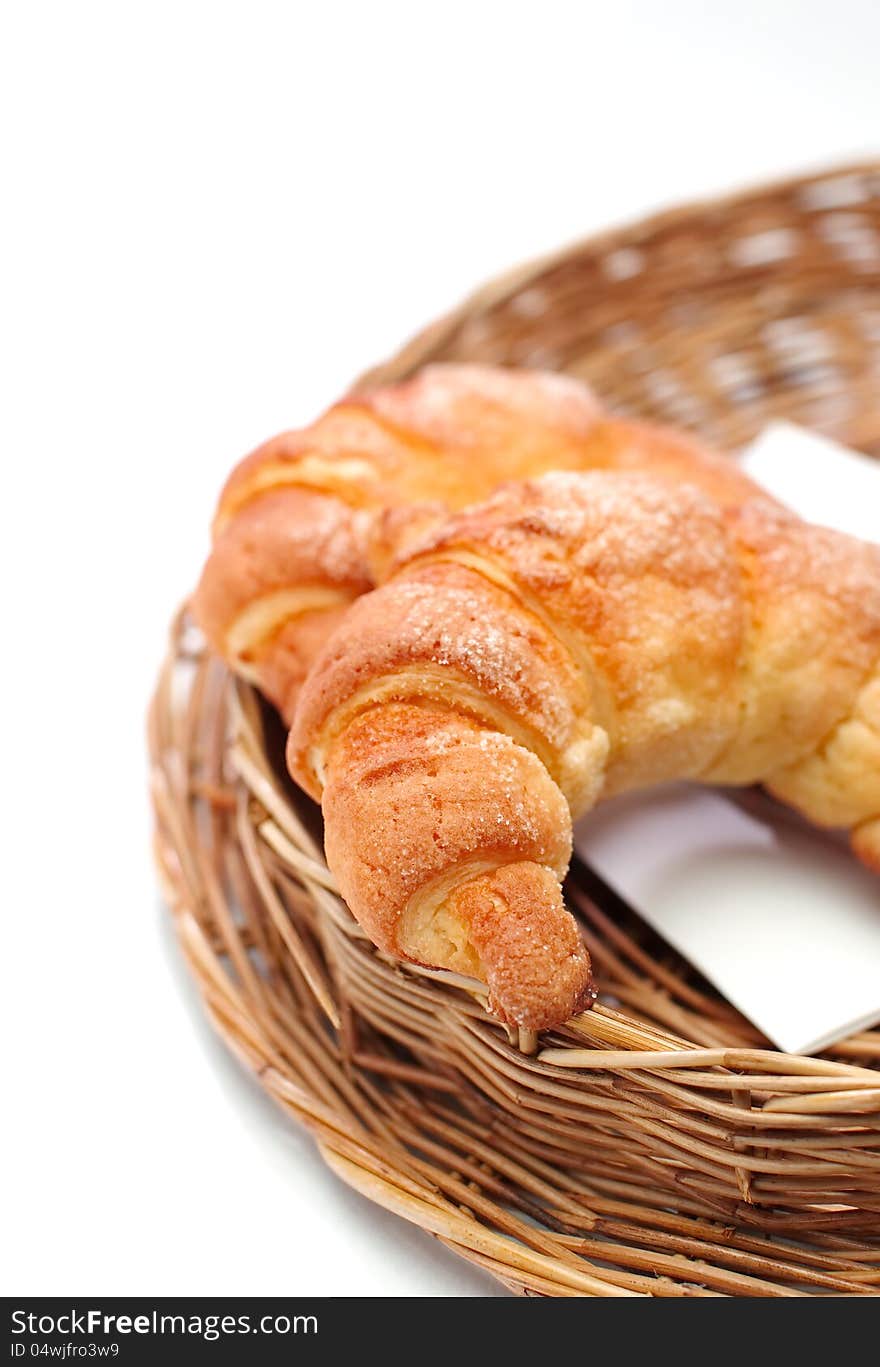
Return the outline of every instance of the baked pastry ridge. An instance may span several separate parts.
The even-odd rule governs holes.
[[[569,858],[572,819],[607,796],[669,780],[739,785],[759,782],[819,825],[849,827],[855,852],[880,870],[880,549],[803,522],[746,484],[745,497],[713,496],[711,465],[704,486],[628,470],[558,473],[506,486],[482,504],[437,523],[401,554],[387,583],[353,605],[315,663],[301,694],[288,746],[289,767],[295,779],[323,803],[327,859],[351,908],[377,945],[404,958],[473,974],[488,984],[492,1009],[508,1022],[537,1030],[559,1024],[589,1001],[591,968],[559,886]]]
[[[704,452],[684,435],[608,417],[588,389],[575,379],[541,372],[465,365],[433,365],[410,380],[342,400],[309,427],[274,438],[247,457],[232,473],[221,495],[213,527],[213,545],[191,605],[212,647],[241,675],[256,683],[290,721],[308,667],[350,603],[384,577],[387,560],[403,536],[447,513],[485,499],[500,483],[557,470],[644,468],[687,479],[696,465],[703,483],[719,501],[741,500],[749,486],[747,479],[722,457]]]

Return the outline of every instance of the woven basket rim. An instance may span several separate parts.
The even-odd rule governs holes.
[[[880,157],[866,157],[778,178],[764,178],[717,196],[697,196],[677,204],[657,209],[645,216],[626,216],[619,223],[595,232],[574,237],[562,246],[533,256],[504,270],[487,282],[465,293],[458,304],[418,331],[384,361],[368,368],[352,383],[351,390],[357,391],[385,381],[389,366],[397,372],[409,373],[424,364],[444,336],[452,332],[470,313],[484,309],[508,298],[571,257],[585,253],[599,257],[613,250],[636,246],[695,217],[725,217],[740,207],[833,181],[842,181],[852,177],[880,176]]]
[[[427,1230],[514,1291],[548,1295],[695,1294],[797,1295],[788,1285],[797,1280],[827,1294],[874,1294],[880,1279],[877,1215],[868,1208],[846,1221],[832,1214],[767,1211],[752,1206],[760,1182],[779,1183],[790,1166],[809,1184],[828,1165],[822,1150],[806,1163],[823,1125],[869,1127],[871,1163],[880,1127],[880,1079],[876,1071],[829,1059],[810,1059],[754,1048],[647,1050],[639,1021],[600,1005],[560,1037],[532,1055],[532,1042],[509,1037],[472,996],[475,984],[392,962],[373,948],[330,889],[332,881],[309,848],[285,848],[285,831],[273,828],[280,796],[259,728],[260,706],[256,696],[193,642],[185,616],[172,625],[172,647],[152,704],[150,732],[158,866],[183,953],[216,1031],[277,1103],[315,1136],[324,1160],[338,1176],[370,1199]],[[604,1209],[599,1229],[630,1241],[614,1249],[602,1239],[581,1270],[542,1236],[528,1195],[535,1181],[548,1188],[550,1138],[541,1140],[542,1162],[533,1170],[533,1144],[507,1136],[495,1121],[474,1127],[486,1107],[460,1119],[458,1138],[431,1101],[457,1090],[442,1054],[436,1056],[437,1022],[444,1014],[452,1024],[464,1078],[471,1057],[496,1064],[520,1107],[535,1095],[556,1127],[585,1085],[630,1106],[646,1078],[712,1117],[714,1107],[735,1133],[740,1123],[794,1127],[792,1155],[779,1156],[735,1139],[726,1156],[718,1150],[718,1132],[698,1119],[675,1140],[685,1153],[694,1144],[695,1186],[652,1199],[607,1171],[584,1192],[568,1175],[554,1201],[586,1203],[586,1211],[571,1208],[559,1231]],[[249,943],[217,897],[217,866],[180,830],[184,797],[201,805],[210,820],[234,811],[241,852],[253,859],[259,839],[284,870],[325,891],[314,903],[327,966],[319,965],[307,934],[281,905],[283,950],[308,999],[312,1028],[287,1026],[292,1057],[258,993],[247,994]],[[346,955],[375,975],[367,990],[408,1011],[416,1003],[430,1039],[428,1055],[415,1065],[359,1041],[347,993],[334,990],[332,965]],[[215,746],[230,722],[229,743],[222,739],[223,763],[233,754],[234,775],[218,773],[195,786],[179,763],[185,751],[167,744],[170,726],[191,755],[209,747],[174,710],[178,669],[195,663],[206,682],[195,710]],[[475,1185],[482,1176],[469,1154],[519,1181],[526,1195],[509,1192],[488,1206]],[[393,1139],[407,1148],[390,1147],[379,1096],[369,1079],[421,1096],[417,1120],[408,1094],[392,1123]],[[719,1157],[727,1164],[739,1199],[721,1196],[713,1176]],[[377,1133],[363,1127],[363,1097],[353,1105],[350,1089],[355,1082],[380,1126]],[[212,912],[208,925],[193,886],[201,881]],[[330,1105],[321,1078],[335,1075],[338,1101]],[[507,1214],[509,1203],[525,1211],[526,1223]],[[428,1145],[428,1165],[408,1156]],[[813,1222],[820,1223],[818,1244],[806,1236]],[[708,1173],[700,1177],[701,1155],[709,1152]],[[707,1261],[690,1268],[697,1246]],[[832,1127],[824,1146],[838,1143]]]
[[[880,1267],[880,1032],[865,1032],[818,1058],[783,1054],[633,925],[606,914],[576,877],[570,886],[604,990],[595,1010],[548,1036],[510,1035],[486,1014],[479,984],[397,963],[374,950],[337,896],[305,809],[291,802],[264,707],[210,655],[179,616],[151,710],[150,739],[157,864],[184,954],[216,1030],[280,1105],[313,1133],[330,1168],[368,1197],[414,1222],[516,1291],[541,1295],[701,1294],[877,1294]],[[702,215],[710,231],[763,198],[784,202],[809,185],[855,177],[871,178],[871,222],[880,222],[880,162],[865,161],[670,210],[584,239],[486,285],[359,382],[402,377],[433,356],[458,358],[471,343],[458,335],[473,312],[489,323],[489,350],[508,323],[497,307],[558,266],[639,244]],[[880,317],[880,275],[842,257],[831,305],[831,336],[843,335],[841,358],[828,383],[859,400],[819,423],[833,435],[867,437],[880,450],[872,421],[858,427],[879,355],[832,311],[860,290]],[[813,394],[802,374],[767,354],[768,389],[753,401],[761,415]],[[821,255],[792,265],[796,286],[834,275],[834,252],[799,223],[798,250]],[[578,338],[566,339],[565,365],[579,374]],[[697,361],[689,354],[681,372],[692,383]],[[506,336],[500,335],[495,359],[505,360]],[[750,408],[737,433],[757,420]]]

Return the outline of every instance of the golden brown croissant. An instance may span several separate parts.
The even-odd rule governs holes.
[[[278,436],[245,459],[232,474],[222,494],[214,526],[214,544],[193,601],[194,612],[212,645],[236,670],[257,683],[290,720],[305,671],[351,601],[372,586],[375,571],[402,533],[393,513],[419,504],[456,510],[486,497],[504,480],[525,478],[549,471],[643,466],[688,479],[695,460],[719,501],[743,498],[749,482],[721,457],[700,454],[692,442],[678,434],[605,417],[589,390],[575,380],[538,372],[449,365],[428,367],[413,380],[343,400],[307,429]],[[412,533],[413,518],[408,510],[404,520]]]
[[[846,827],[862,860],[880,870],[880,549],[805,523],[754,490],[741,500],[713,498],[714,464],[704,467],[704,488],[634,472],[555,474],[502,489],[484,505],[453,516],[408,552],[388,583],[356,603],[317,661],[300,698],[287,752],[292,774],[323,803],[327,859],[353,912],[378,946],[408,959],[473,974],[488,984],[493,1008],[507,1021],[534,1029],[555,1025],[583,1006],[589,986],[589,962],[559,888],[569,857],[572,818],[608,795],[675,779],[736,785],[760,782],[819,825]]]

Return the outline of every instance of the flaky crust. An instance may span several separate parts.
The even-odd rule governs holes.
[[[214,648],[290,713],[307,665],[338,619],[340,603],[385,580],[395,559],[453,510],[483,500],[502,482],[557,471],[646,468],[676,482],[695,482],[719,504],[737,503],[756,490],[741,472],[684,436],[646,425],[609,418],[582,383],[543,372],[451,365],[427,367],[411,380],[342,400],[308,428],[278,436],[248,456],[231,475],[221,495],[214,526],[214,544],[192,607]],[[277,595],[269,613],[264,600],[271,592]],[[236,618],[241,630],[229,630]]]
[[[193,597],[192,609],[213,648],[241,672],[255,676],[264,691],[285,713],[311,662],[338,623],[341,609],[371,586],[366,569],[367,524],[364,515],[336,499],[302,489],[291,487],[271,490],[252,500],[220,531]]]
[[[573,945],[549,844],[553,821],[569,839],[570,816],[608,795],[681,778],[722,784],[762,782],[818,824],[850,826],[854,849],[870,868],[880,864],[880,548],[804,523],[746,485],[741,501],[667,478],[618,470],[551,475],[500,489],[491,499],[428,528],[399,561],[389,582],[360,601],[317,661],[303,690],[287,750],[293,776],[323,798],[328,859],[354,912],[381,945],[413,959],[475,973],[489,984],[492,1002],[505,1019],[538,1028],[564,1019],[563,1001],[585,1000],[589,972]]]
[[[487,496],[502,480],[527,477],[545,470],[583,468],[583,447],[600,415],[599,404],[583,385],[566,377],[535,371],[518,371],[466,365],[432,365],[409,380],[340,401],[310,427],[278,436],[251,453],[232,473],[221,495],[215,526],[221,527],[252,499],[270,487],[295,486],[333,494],[355,506],[375,509],[438,500],[451,509]]]
[[[290,746],[290,759],[301,785],[319,800],[322,788],[323,757],[349,718],[363,706],[362,687],[368,703],[380,692],[389,702],[438,695],[444,702],[454,679],[460,708],[488,721],[503,713],[508,731],[521,729],[529,745],[550,758],[569,743],[586,704],[579,696],[579,676],[563,646],[501,589],[464,565],[427,563],[396,584],[394,594],[368,594],[353,605],[320,661],[315,684],[303,694]],[[307,748],[297,749],[299,738],[308,738]]]
[[[588,990],[589,960],[557,890],[570,856],[570,817],[563,797],[535,755],[502,734],[442,708],[392,703],[357,716],[334,748],[324,791],[326,851],[342,892],[377,946],[399,956],[486,979],[504,1019],[536,1029],[553,1015],[562,1020]],[[494,932],[507,906],[512,917],[503,937]],[[532,894],[552,887],[554,896],[535,903]],[[497,877],[501,868],[521,871],[517,876]]]
[[[489,1007],[505,1022],[535,1030],[549,1029],[589,1008],[594,998],[590,960],[573,917],[566,910],[559,880],[551,868],[529,861],[504,865],[465,884],[450,897],[451,907],[462,922],[480,958],[482,972],[489,988]]]

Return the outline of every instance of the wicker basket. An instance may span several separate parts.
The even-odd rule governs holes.
[[[865,1294],[880,1287],[880,1033],[862,1033],[817,1059],[781,1055],[625,908],[598,902],[586,870],[575,869],[567,891],[583,922],[601,993],[596,1008],[550,1036],[512,1038],[486,1014],[479,986],[467,980],[403,966],[373,949],[336,894],[321,852],[320,814],[286,781],[280,725],[253,693],[207,654],[184,614],[176,622],[152,709],[150,730],[158,864],[184,953],[216,1029],[272,1096],[313,1133],[331,1169],[366,1196],[419,1225],[517,1291],[552,1295]],[[429,360],[463,359],[553,367],[583,376],[617,409],[688,426],[731,448],[752,436],[770,418],[787,416],[869,451],[880,446],[880,167],[873,164],[680,211],[584,243],[489,286],[367,378],[396,379]]]

